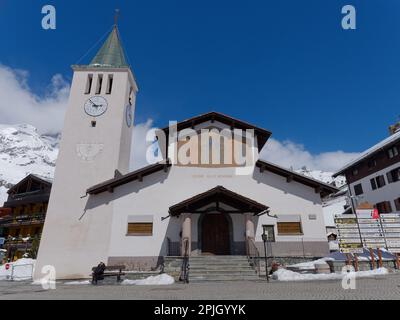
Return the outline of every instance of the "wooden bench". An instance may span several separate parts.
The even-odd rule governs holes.
[[[107,277],[117,277],[117,282],[121,282],[121,276],[123,276],[126,274],[122,271],[125,270],[125,266],[106,266],[104,273],[100,276],[104,278]],[[92,284],[97,285],[98,281],[104,279],[99,279],[97,275],[93,272],[95,271],[97,267],[93,267],[92,270]]]

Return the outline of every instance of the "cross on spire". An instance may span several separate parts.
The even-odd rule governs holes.
[[[118,22],[120,11],[119,9],[115,9],[114,22],[114,26],[117,27],[118,23]]]

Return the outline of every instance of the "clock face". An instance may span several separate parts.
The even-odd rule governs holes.
[[[88,99],[85,104],[84,107],[85,112],[89,115],[95,117],[101,116],[103,114],[107,111],[108,103],[106,99],[100,96],[95,96]]]
[[[131,106],[128,104],[126,107],[126,123],[128,127],[131,127],[133,120],[133,115]]]

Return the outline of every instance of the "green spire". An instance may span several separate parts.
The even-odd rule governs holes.
[[[101,67],[129,67],[129,66],[125,58],[124,51],[120,41],[117,26],[115,26],[105,42],[94,58],[90,64],[90,66]]]

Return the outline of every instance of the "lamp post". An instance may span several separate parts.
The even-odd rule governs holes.
[[[264,243],[264,247],[265,261],[265,266],[267,282],[269,282],[268,266],[267,249],[266,244],[268,240],[268,234],[267,234],[265,229],[263,230],[262,239]]]

